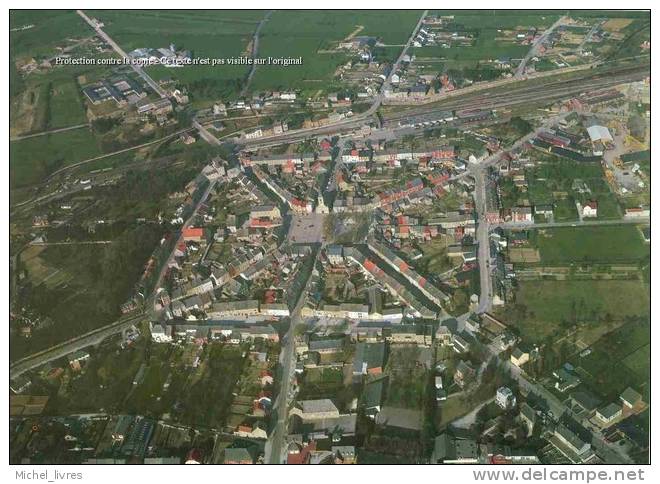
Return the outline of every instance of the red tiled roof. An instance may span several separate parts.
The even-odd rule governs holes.
[[[184,238],[197,237],[202,237],[203,235],[203,228],[198,228],[188,227],[183,230],[183,236]]]

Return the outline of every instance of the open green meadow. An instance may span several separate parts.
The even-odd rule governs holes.
[[[641,261],[649,255],[649,247],[643,241],[640,233],[635,226],[629,225],[619,226],[589,226],[542,229],[532,232],[532,241],[536,243],[541,255],[541,263],[546,265],[580,263],[611,263],[624,262],[633,263]]]
[[[89,36],[93,33],[82,19],[78,16],[74,10],[11,10],[10,15],[10,56],[15,59],[30,57],[37,57],[55,54],[54,48],[59,45],[63,45],[68,38],[81,38]],[[34,27],[21,29],[32,24]]]
[[[50,96],[49,117],[48,128],[61,128],[86,123],[87,121],[84,104],[80,87],[74,79],[70,77],[66,77],[51,84]]]
[[[83,128],[74,130],[46,135],[17,141],[10,142],[10,184],[14,188],[36,183],[57,169],[77,162],[97,156],[101,153],[96,139],[89,129]]]
[[[568,328],[576,324],[602,324],[601,322],[616,322],[628,317],[647,317],[650,309],[649,287],[641,281],[635,280],[581,281],[519,281],[514,303],[501,314],[506,322],[518,328],[524,340],[530,342],[540,342],[549,336],[560,334]]]
[[[310,92],[326,88],[333,78],[337,67],[349,59],[347,52],[334,51],[336,43],[363,26],[357,35],[378,37],[388,47],[384,47],[382,52],[388,60],[393,60],[407,40],[422,12],[412,11],[382,12],[373,11],[275,11],[261,32],[260,57],[303,57],[303,65],[283,68],[276,66],[259,66],[256,72],[252,88],[256,91],[270,89],[302,89]]]

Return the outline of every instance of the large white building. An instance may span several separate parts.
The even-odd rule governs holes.
[[[496,393],[495,400],[498,406],[506,410],[513,408],[516,404],[516,398],[510,388],[506,387],[499,387]]]

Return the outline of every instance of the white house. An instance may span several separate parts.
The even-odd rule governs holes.
[[[152,322],[150,325],[150,330],[153,341],[157,343],[164,343],[173,341],[171,335],[167,334],[166,330],[161,324]]]
[[[516,398],[510,388],[506,387],[499,387],[496,393],[495,400],[498,406],[506,410],[513,408],[516,404]]]
[[[598,205],[596,201],[592,200],[591,200],[587,202],[586,202],[582,208],[582,217],[585,218],[593,218],[597,217],[598,209]]]

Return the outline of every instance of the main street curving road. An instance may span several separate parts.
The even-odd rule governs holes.
[[[491,272],[494,267],[491,256],[489,234],[492,227],[486,219],[486,185],[488,168],[496,163],[507,153],[516,151],[541,132],[565,118],[570,113],[564,113],[548,119],[540,126],[528,134],[520,138],[506,150],[495,153],[481,160],[468,165],[468,170],[453,179],[467,176],[471,176],[475,179],[474,196],[475,208],[477,219],[476,239],[478,244],[478,256],[480,275],[480,283],[481,293],[477,313],[487,312],[491,309],[493,293]]]

